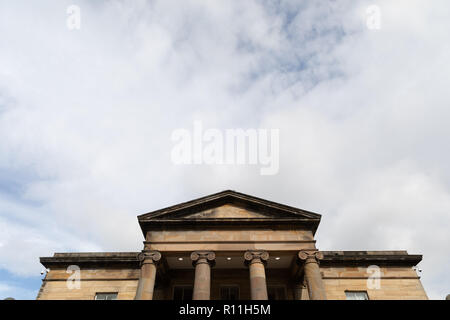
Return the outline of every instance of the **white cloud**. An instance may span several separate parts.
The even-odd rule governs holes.
[[[280,4],[254,2],[136,1],[132,4],[121,1],[95,2],[80,1],[82,30],[72,32],[66,28],[66,9],[70,2],[8,3],[0,7],[0,175],[0,225],[5,232],[0,235],[0,266],[18,274],[35,274],[39,256],[67,250],[139,250],[142,239],[136,219],[138,214],[203,195],[229,188],[323,213],[322,225],[317,232],[320,249],[403,249],[423,254],[423,283],[431,298],[444,298],[450,283],[445,271],[449,261],[442,253],[450,250],[446,227],[449,223],[450,154],[447,147],[449,132],[448,56],[450,52],[446,33],[450,23],[442,14],[450,5],[444,1],[434,1],[432,7],[419,1],[377,1],[382,13],[381,31],[367,30],[365,22],[365,8],[373,2],[359,1],[300,3],[286,0]],[[212,128],[279,128],[281,149],[280,174],[272,177],[261,177],[257,168],[233,166],[175,166],[170,162],[171,132],[179,127],[191,128],[195,118]]]
[[[10,298],[11,297],[17,300],[31,300],[36,298],[38,290],[31,290],[17,286],[11,285],[4,283],[0,283],[0,299]]]

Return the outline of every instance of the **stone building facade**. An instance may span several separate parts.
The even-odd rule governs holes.
[[[224,191],[215,194],[138,216],[138,220],[145,238],[143,251],[139,252],[65,253],[56,253],[51,257],[40,257],[41,263],[49,270],[44,278],[37,299],[124,299],[239,300],[293,299],[300,300],[347,299],[428,299],[419,277],[413,268],[421,261],[422,255],[410,255],[405,251],[319,251],[316,245],[315,234],[322,217],[318,214],[232,191]]]

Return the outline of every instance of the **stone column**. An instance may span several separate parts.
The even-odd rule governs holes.
[[[303,282],[295,285],[294,290],[294,300],[309,300],[308,291],[305,282]]]
[[[303,289],[301,284],[296,284],[294,287],[294,300],[302,300],[302,289]]]
[[[161,253],[157,251],[144,250],[138,254],[138,258],[140,262],[141,266],[140,276],[137,290],[135,300],[152,300],[155,282],[156,272],[156,265],[161,258]]]
[[[304,262],[304,272],[307,284],[309,296],[310,300],[326,300],[326,293],[323,281],[320,273],[319,262],[320,259],[323,259],[323,253],[316,251],[303,251],[303,250],[298,253],[298,257]]]
[[[249,268],[250,277],[251,293],[251,300],[268,300],[267,287],[266,283],[265,268],[266,261],[268,260],[269,256],[268,252],[264,251],[246,251],[244,255],[245,261]]]
[[[196,251],[191,253],[191,258],[193,262],[195,269],[195,274],[193,294],[193,300],[210,300],[211,265],[213,267],[215,260],[215,253],[206,251]]]

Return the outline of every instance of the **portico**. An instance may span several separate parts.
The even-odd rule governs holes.
[[[307,262],[303,263],[301,258],[297,260],[294,268],[281,261],[281,256],[277,255],[272,263],[275,270],[280,271],[284,270],[292,276],[283,279],[275,275],[273,283],[277,283],[280,288],[291,290],[294,299],[302,300],[302,293],[294,292],[303,286],[303,281],[308,284],[308,298],[314,300],[326,300],[325,290],[318,265],[318,260],[322,257],[318,251],[302,251],[298,252],[298,257],[306,257]],[[227,270],[232,270],[241,280],[244,273],[239,271],[235,261],[243,262],[247,270],[249,283],[251,300],[268,300],[268,295],[266,275],[266,269],[270,256],[268,252],[263,250],[248,250],[240,257],[230,252],[220,252],[219,257],[219,266],[215,273],[227,275]],[[211,268],[216,266],[216,253],[211,251],[191,252],[190,259],[194,268],[194,278],[189,282],[194,282],[192,300],[210,300],[211,294]],[[141,260],[141,273],[135,300],[151,300],[153,296],[156,272],[154,256],[161,257],[161,253],[157,251],[143,251],[140,256],[147,257],[152,257]],[[232,286],[234,278],[229,276],[225,281],[224,277],[219,277],[222,287]],[[185,275],[193,274],[186,271],[186,264],[180,262],[177,267],[184,271]],[[180,253],[176,261],[183,261],[186,255]],[[185,278],[178,284],[182,286],[190,281]],[[291,261],[290,255],[283,255],[283,259]],[[303,271],[302,277],[294,273],[299,270]],[[177,278],[173,277],[175,284]]]
[[[312,299],[327,299],[319,270],[319,261],[321,256],[315,246],[314,234],[320,220],[320,215],[310,212],[282,205],[231,191],[226,191],[221,193],[139,216],[138,220],[146,239],[141,256],[157,252],[162,258],[161,268],[166,268],[165,273],[175,270],[181,274],[190,275],[189,269],[194,269],[192,299],[197,300],[207,300],[211,298],[211,282],[216,291],[214,277],[222,278],[219,287],[236,287],[239,292],[242,285],[237,285],[221,276],[231,271],[240,276],[235,282],[242,283],[242,276],[248,280],[250,294],[245,298],[255,300],[268,300],[268,283],[279,287],[280,296],[294,296],[291,284],[302,285],[309,282],[308,290]],[[139,286],[145,292],[153,292],[154,281],[148,281],[149,264],[142,262]],[[293,276],[287,279],[277,279],[277,272],[284,272]],[[144,299],[143,295],[137,294],[135,299]],[[175,287],[176,277],[170,277]]]

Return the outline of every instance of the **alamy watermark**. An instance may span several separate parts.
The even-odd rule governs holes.
[[[80,267],[77,265],[69,265],[66,270],[66,274],[67,273],[71,274],[66,281],[66,285],[69,290],[78,289],[82,288],[81,287],[81,274]]]
[[[381,288],[381,279],[382,273],[380,267],[376,265],[371,265],[366,269],[366,273],[370,274],[367,280],[367,288],[369,289],[373,289],[377,290]]]
[[[173,164],[192,164],[225,165],[260,165],[260,175],[274,175],[278,173],[279,169],[279,129],[231,129],[221,130],[213,128],[208,129],[204,129],[201,121],[194,121],[193,130],[183,129],[177,129],[172,132],[171,140],[176,143],[172,148],[171,157]]]
[[[67,28],[70,30],[80,30],[81,28],[81,10],[79,6],[75,5],[72,5],[68,6],[66,11],[68,15],[66,22]]]
[[[366,10],[366,25],[369,30],[380,30],[381,28],[381,10],[379,6],[377,5],[370,5]]]

